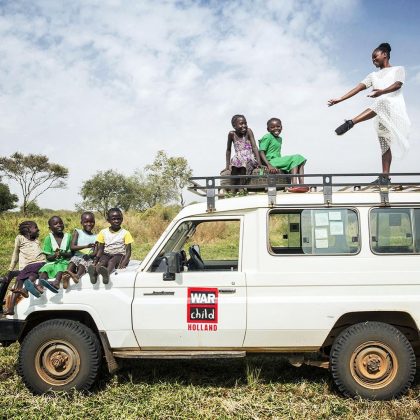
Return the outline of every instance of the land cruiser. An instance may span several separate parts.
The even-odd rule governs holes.
[[[413,381],[420,352],[420,197],[419,182],[390,183],[380,177],[376,184],[368,184],[365,177],[321,175],[308,175],[311,192],[296,195],[283,190],[275,175],[266,175],[265,184],[258,184],[265,192],[223,199],[218,177],[192,178],[192,189],[206,197],[205,202],[187,206],[176,216],[144,259],[112,274],[108,284],[91,284],[87,275],[77,284],[56,294],[46,291],[41,298],[24,299],[16,306],[15,315],[0,319],[0,342],[6,346],[16,341],[20,343],[18,369],[28,389],[38,394],[51,390],[90,389],[104,361],[111,373],[116,370],[121,359],[170,358],[212,358],[243,357],[250,353],[282,353],[294,363],[306,363],[329,368],[334,382],[343,395],[375,399],[390,399],[405,393]]]

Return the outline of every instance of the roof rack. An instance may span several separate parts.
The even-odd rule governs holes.
[[[379,204],[383,206],[389,206],[389,191],[420,191],[420,173],[395,173],[389,174],[391,180],[380,173],[346,173],[344,174],[312,174],[298,175],[305,178],[305,183],[299,185],[309,187],[310,191],[323,191],[324,205],[329,206],[333,203],[333,191],[364,191],[379,192]],[[194,177],[189,178],[190,185],[187,190],[207,199],[207,212],[216,211],[216,197],[227,197],[227,192],[245,190],[253,192],[267,192],[269,206],[275,206],[278,191],[285,191],[291,184],[291,179],[297,175],[281,174],[245,175],[233,175]],[[395,182],[396,178],[400,181]]]

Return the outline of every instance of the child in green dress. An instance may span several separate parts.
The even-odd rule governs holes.
[[[51,233],[44,239],[43,246],[43,251],[46,255],[47,263],[39,270],[40,276],[40,283],[55,293],[58,293],[59,286],[63,275],[63,272],[66,271],[72,254],[71,249],[71,235],[67,233],[64,233],[64,224],[62,220],[59,216],[54,216],[49,219],[48,223]],[[52,278],[56,278],[52,283],[47,281]]]
[[[267,121],[267,129],[268,133],[263,136],[259,141],[259,148],[261,159],[268,169],[270,173],[278,173],[279,169],[297,176],[292,177],[292,183],[295,184],[304,183],[303,177],[299,177],[299,175],[304,175],[304,166],[306,162],[306,158],[298,154],[285,156],[281,156],[282,139],[280,136],[282,129],[282,124],[280,119],[276,118],[272,118]],[[310,188],[296,185],[288,188],[288,192],[307,192]]]

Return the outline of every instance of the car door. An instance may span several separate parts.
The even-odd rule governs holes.
[[[209,218],[184,220],[175,226],[168,240],[151,260],[150,266],[137,275],[133,305],[133,328],[141,348],[240,348],[243,344],[246,325],[246,292],[245,275],[241,269],[241,245],[242,217],[232,218]],[[164,255],[169,252],[187,252],[192,246],[199,244],[204,266],[194,266],[193,258],[188,257],[183,260],[184,271],[177,273],[173,281],[165,281],[163,276],[166,266]]]

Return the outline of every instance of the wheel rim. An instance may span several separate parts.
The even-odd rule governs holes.
[[[38,374],[44,381],[51,385],[65,385],[71,382],[76,377],[80,370],[80,356],[75,347],[68,342],[63,340],[51,340],[41,346],[38,350],[35,357],[35,367]]]
[[[350,362],[350,370],[355,381],[364,387],[370,389],[377,389],[385,387],[394,380],[398,370],[398,361],[394,351],[386,344],[381,342],[371,341],[362,344],[353,352]]]

